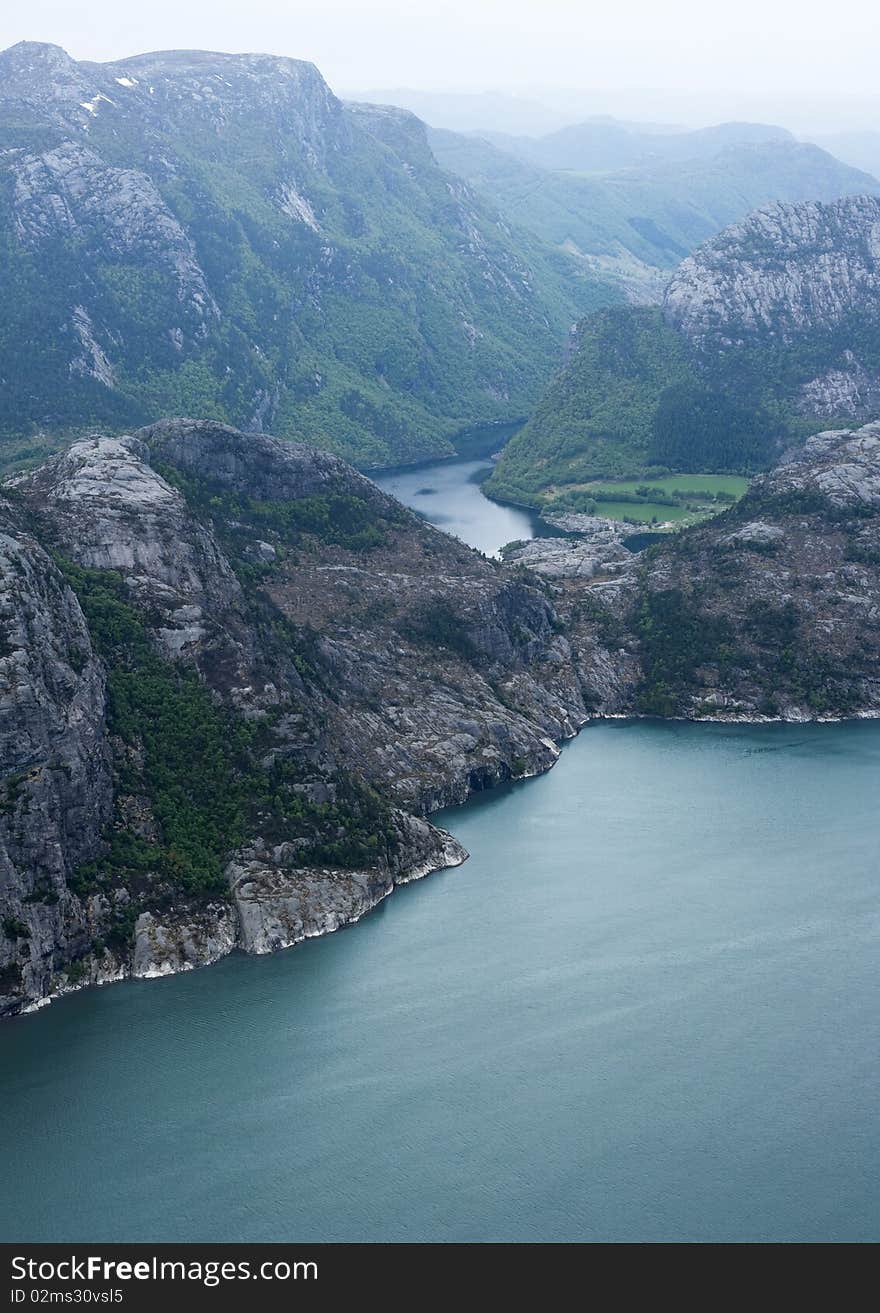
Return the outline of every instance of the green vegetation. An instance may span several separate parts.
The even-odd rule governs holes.
[[[880,328],[850,320],[838,334],[804,333],[802,340],[780,343],[770,334],[755,333],[751,342],[733,352],[704,334],[699,361],[683,336],[665,322],[658,308],[618,307],[595,312],[582,323],[576,354],[546,391],[528,424],[508,444],[485,487],[489,496],[539,507],[551,496],[557,499],[598,479],[636,479],[649,483],[652,473],[700,471],[744,475],[769,467],[782,440],[793,441],[816,429],[818,423],[799,412],[797,401],[800,387],[843,358],[847,342],[869,369],[880,372]]]
[[[604,482],[599,486],[610,495],[620,493],[637,494],[643,488],[648,488],[652,494],[659,493],[668,498],[686,497],[690,496],[697,500],[710,500],[714,498],[731,503],[743,496],[749,486],[749,478],[735,475],[696,473],[670,473],[639,479]]]
[[[618,519],[637,524],[663,525],[669,523],[682,528],[714,516],[736,502],[747,490],[750,481],[743,476],[704,474],[683,475],[675,474],[658,478],[646,477],[641,479],[596,481],[565,488],[559,492],[549,488],[541,502],[541,511],[556,513],[572,511]]]
[[[466,660],[474,660],[477,655],[477,649],[467,633],[463,618],[447,600],[440,596],[419,602],[408,611],[398,624],[398,629],[402,636],[417,644],[427,643],[440,648],[446,648]]]
[[[529,229],[547,243],[606,259],[632,282],[651,274],[650,267],[668,270],[708,237],[769,201],[827,200],[878,191],[877,179],[850,167],[814,145],[784,139],[730,143],[720,135],[710,157],[657,162],[655,138],[651,152],[656,160],[638,167],[607,165],[616,171],[590,176],[538,154],[551,141],[503,139],[496,145],[481,137],[433,129],[430,134],[432,149],[442,166],[480,188],[512,222]]]
[[[621,307],[599,311],[582,323],[576,354],[544,394],[529,422],[510,441],[484,488],[489,495],[537,506],[546,488],[585,483],[600,477],[620,477],[638,473],[647,461],[652,438],[652,424],[658,398],[666,386],[690,376],[683,341],[665,323],[656,307]]]
[[[707,572],[702,551],[716,542],[711,535],[682,535],[648,550],[643,584],[630,621],[639,638],[643,680],[637,691],[637,708],[644,714],[663,716],[703,714],[710,709],[699,704],[699,694],[706,681],[735,690],[741,686],[747,698],[756,698],[759,711],[772,717],[779,713],[780,695],[815,712],[845,715],[856,705],[858,693],[841,669],[839,657],[823,651],[805,620],[803,609],[792,599],[779,603],[773,598],[742,596],[743,572],[737,551],[713,552],[713,570]],[[648,578],[652,561],[663,557],[679,585],[652,589]],[[748,552],[767,551],[763,544],[749,543]]]
[[[22,986],[22,973],[21,966],[17,963],[10,963],[0,969],[0,996],[6,996],[18,994]]]
[[[761,405],[745,406],[725,393],[702,382],[686,380],[665,388],[658,397],[652,420],[652,432],[648,461],[683,470],[760,468],[769,461],[768,433],[772,432],[772,421]]]
[[[323,92],[304,87],[303,115],[315,114],[315,136],[305,143],[296,113],[279,119],[274,105],[260,105],[260,86],[247,118],[231,114],[220,134],[211,114],[177,114],[170,99],[160,135],[147,137],[137,97],[90,124],[89,147],[108,168],[136,168],[150,175],[167,208],[183,228],[219,314],[204,310],[204,289],[181,285],[175,253],[154,240],[131,251],[118,241],[111,217],[95,207],[86,217],[73,201],[74,234],[46,235],[30,250],[16,236],[13,173],[0,174],[0,270],[5,308],[0,333],[0,435],[11,462],[27,461],[26,451],[95,425],[117,431],[173,414],[222,419],[247,430],[258,416],[267,430],[327,447],[366,467],[452,453],[455,433],[477,423],[511,419],[530,410],[555,366],[571,320],[617,296],[603,281],[531,235],[500,224],[495,210],[435,166],[420,129],[378,113],[340,111],[340,123],[322,124]],[[69,365],[81,352],[71,326],[76,306],[84,306],[96,341],[113,367],[112,389]],[[33,109],[27,119],[0,116],[0,152],[32,144],[40,113]],[[284,212],[284,195],[292,180],[315,214],[316,228]],[[224,79],[240,75],[224,64]]]
[[[108,668],[108,730],[130,748],[117,772],[117,794],[146,797],[162,837],[153,843],[116,824],[108,833],[106,855],[78,869],[75,886],[79,892],[124,882],[135,894],[177,892],[192,896],[216,896],[225,892],[223,870],[228,854],[258,828],[263,835],[305,839],[302,862],[347,866],[372,865],[397,842],[387,809],[372,791],[344,777],[336,782],[335,801],[319,804],[309,801],[301,771],[285,757],[264,766],[270,726],[246,720],[216,701],[191,669],[165,661],[155,653],[139,612],[130,604],[124,580],[115,572],[85,569],[59,559],[67,580],[78,596],[96,648]]]
[[[676,588],[657,591],[648,591],[642,595],[634,620],[640,643],[644,678],[637,692],[637,707],[644,715],[673,716],[681,710],[682,699],[692,686],[697,668],[702,665],[716,665],[723,673],[734,656],[734,629],[728,617],[707,614],[693,598]]]
[[[162,464],[157,467],[164,478],[182,491],[188,503],[199,516],[211,520],[235,556],[236,526],[254,531],[287,547],[302,546],[310,537],[357,552],[367,551],[385,545],[390,527],[405,520],[405,512],[383,505],[381,516],[368,499],[355,494],[331,492],[281,500],[257,498],[239,494],[236,490],[213,480],[191,477],[172,466]]]

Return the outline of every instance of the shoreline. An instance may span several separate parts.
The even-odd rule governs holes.
[[[444,843],[439,865],[427,860],[393,877],[349,916],[343,915],[332,924],[327,922],[319,928],[305,929],[287,941],[265,949],[247,949],[233,938],[215,954],[202,961],[182,961],[175,965],[166,960],[159,969],[134,970],[135,947],[132,945],[131,962],[110,967],[96,978],[64,985],[14,1013],[0,1019],[0,1023],[40,1012],[53,1003],[72,994],[133,980],[155,980],[207,968],[235,953],[251,956],[264,956],[289,950],[308,940],[322,938],[355,925],[393,894],[397,889],[446,870],[453,870],[465,864],[470,855],[450,831],[443,829],[448,842]],[[630,712],[591,715],[555,745],[556,753],[547,765],[497,783],[487,790],[471,791],[462,801],[433,809],[432,813],[463,808],[479,795],[546,775],[556,766],[566,745],[578,738],[583,730],[594,724],[610,722],[739,725],[832,725],[880,720],[880,709],[864,709],[847,716],[768,716],[735,713],[695,717],[681,716],[660,717]],[[234,900],[223,909],[236,907]]]
[[[409,462],[396,463],[391,465],[355,466],[361,474],[375,482],[378,477],[392,476],[398,473],[411,472],[434,465],[452,463],[458,460],[464,461],[489,460],[503,449],[518,430],[525,424],[526,420],[522,419],[508,421],[490,421],[483,425],[477,425],[461,430],[449,439],[453,446],[453,451],[447,455],[439,454]],[[490,445],[475,443],[473,451],[467,449],[466,440],[468,436],[496,428],[499,432],[491,436]],[[466,449],[460,450],[455,446],[455,442],[463,442]],[[513,430],[505,435],[504,430]]]

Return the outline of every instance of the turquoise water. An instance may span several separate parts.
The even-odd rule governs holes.
[[[528,510],[492,502],[482,493],[481,484],[491,470],[493,464],[487,456],[466,459],[442,461],[375,474],[373,479],[383,490],[418,512],[433,524],[490,556],[496,556],[503,545],[514,540],[528,540],[535,536],[539,518]],[[548,525],[539,530],[545,535],[553,532]]]
[[[549,775],[486,796],[442,818],[473,852],[468,864],[402,889],[358,926],[267,959],[235,957],[192,975],[82,992],[37,1014],[0,1024],[1,1237],[34,1240],[877,1240],[880,1172],[878,1137],[878,799],[880,725],[736,727],[613,723],[588,727]]]

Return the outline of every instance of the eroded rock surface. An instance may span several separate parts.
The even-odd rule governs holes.
[[[135,975],[151,977],[213,961],[235,947],[263,953],[354,922],[401,883],[465,860],[460,844],[429,821],[430,812],[497,783],[546,770],[559,757],[559,743],[593,715],[809,719],[880,714],[880,424],[818,433],[725,513],[635,555],[599,525],[594,538],[538,540],[499,565],[433,529],[332,455],[207,423],[168,421],[125,438],[86,438],[37,471],[8,481],[0,526],[0,797],[0,1008],[11,1013],[65,989]],[[251,790],[233,816],[218,881],[186,880],[184,854],[169,849],[164,829],[206,753],[223,755],[204,707],[215,707],[231,737],[247,726],[235,759]],[[195,747],[172,740],[187,760],[158,785],[151,771],[151,729],[134,701],[121,722],[114,698],[132,699],[131,663],[160,690],[203,689],[209,701],[180,704],[194,720]]]
[[[16,1010],[57,990],[132,974],[152,977],[214,960],[235,946],[262,952],[354,921],[397,885],[465,859],[459,844],[422,818],[427,813],[504,780],[547,769],[590,712],[584,679],[546,593],[426,525],[333,455],[207,423],[168,420],[127,438],[84,438],[40,469],[10,479],[4,554],[4,745],[6,863],[1,892],[8,933],[0,945],[5,1010]],[[194,670],[217,703],[255,727],[263,768],[287,771],[311,816],[347,804],[350,778],[373,792],[389,818],[373,864],[311,860],[308,825],[289,837],[254,814],[246,844],[228,856],[229,899],[175,891],[147,769],[148,747],[108,724],[105,673],[77,599],[47,551],[99,584],[106,577],[133,612],[163,670]],[[114,833],[157,853],[158,868],[119,884],[89,874]]]

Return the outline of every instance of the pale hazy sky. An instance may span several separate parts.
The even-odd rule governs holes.
[[[262,50],[315,61],[333,88],[348,92],[380,86],[439,90],[509,90],[539,96],[546,87],[668,92],[675,104],[742,105],[743,115],[788,102],[793,106],[835,101],[861,122],[877,104],[880,61],[880,4],[872,0],[739,0],[608,0],[600,5],[587,0],[322,0],[91,0],[87,4],[70,0],[0,0],[0,49],[23,38],[60,43],[76,58],[104,60],[161,48],[205,48],[235,51]],[[634,113],[641,102],[632,95]]]

